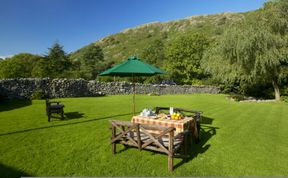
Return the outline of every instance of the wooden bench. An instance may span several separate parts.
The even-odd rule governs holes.
[[[121,121],[113,120],[109,122],[111,122],[112,126],[112,136],[111,140],[112,146],[112,153],[115,154],[116,152],[116,144],[122,144],[126,146],[130,146],[138,148],[140,150],[150,150],[163,153],[168,155],[168,170],[171,171],[173,170],[173,157],[180,157],[186,159],[188,156],[187,151],[187,147],[185,143],[187,143],[187,136],[188,132],[184,132],[174,136],[174,132],[175,128],[171,127],[165,127],[153,125],[133,123],[126,121]]]
[[[64,119],[64,105],[57,101],[50,102],[48,98],[46,98],[46,113],[48,117],[48,119],[49,123],[51,119],[51,115],[54,113],[59,114],[61,115],[61,119]]]

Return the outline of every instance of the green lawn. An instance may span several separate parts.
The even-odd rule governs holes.
[[[113,157],[109,141],[111,133],[109,129],[110,125],[108,119],[131,120],[132,96],[128,95],[87,98],[71,98],[59,99],[65,106],[66,119],[62,121],[58,119],[54,119],[49,123],[45,114],[45,100],[23,101],[0,102],[0,177],[17,177],[21,175],[40,176],[288,176],[288,103],[240,103],[227,100],[225,95],[212,95],[202,94],[200,95],[168,95],[158,96],[136,95],[136,107],[139,111],[146,107],[163,106],[172,106],[203,111],[204,115],[201,133],[201,144],[193,144],[191,150],[192,158],[186,163],[182,163],[180,159],[174,159],[175,170],[169,173],[167,169],[167,155],[159,154],[148,151],[139,151],[133,148],[122,151]],[[123,146],[118,146],[117,150],[122,150]]]

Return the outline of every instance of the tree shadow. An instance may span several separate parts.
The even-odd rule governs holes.
[[[114,115],[98,118],[92,119],[76,122],[64,124],[52,125],[42,127],[34,128],[23,130],[12,132],[0,134],[0,138],[1,136],[10,135],[21,133],[33,131],[38,130],[53,128],[66,126],[70,125],[83,124],[81,123],[93,122],[103,120],[110,119],[115,117],[128,116],[128,115],[132,116],[132,113],[127,113],[125,114],[120,114]]]
[[[5,164],[0,163],[0,175],[1,177],[12,178],[19,178],[23,176],[32,176],[30,175],[29,174],[15,168],[9,166],[3,165]]]
[[[178,163],[174,166],[175,169],[182,165],[183,164],[192,160],[198,156],[200,154],[202,154],[206,152],[211,146],[210,144],[206,144],[208,140],[210,140],[215,134],[216,136],[216,130],[220,128],[211,126],[208,125],[212,124],[213,120],[212,118],[202,116],[201,120],[200,135],[200,141],[197,143],[195,143],[195,139],[193,143],[191,143],[191,142],[187,144],[188,148],[188,158],[184,159]],[[193,135],[190,135],[190,139],[191,137]]]
[[[32,104],[33,103],[29,100],[23,100],[15,99],[7,100],[9,99],[5,100],[7,99],[3,100],[0,100],[0,112],[4,111],[8,111],[19,108],[28,106]]]

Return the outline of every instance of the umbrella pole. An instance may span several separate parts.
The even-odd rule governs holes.
[[[135,87],[134,76],[132,73],[132,77],[133,89],[133,116],[135,116]]]

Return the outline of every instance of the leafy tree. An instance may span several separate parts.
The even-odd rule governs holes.
[[[228,28],[217,44],[210,50],[206,53],[205,60],[203,63],[203,67],[215,77],[224,82],[235,82],[235,81],[253,84],[263,82],[265,83],[270,82],[273,86],[276,100],[280,100],[280,92],[279,85],[283,79],[287,78],[287,73],[286,75],[288,60],[288,43],[287,28],[288,20],[287,15],[288,5],[287,1],[281,0],[267,3],[261,10],[249,14],[246,19],[239,23]]]
[[[23,78],[32,77],[32,73],[33,69],[37,64],[37,60],[38,61],[42,58],[39,56],[27,53],[20,53],[16,55],[15,55],[12,57],[7,59],[0,62],[0,78]]]
[[[152,64],[158,66],[162,66],[165,58],[164,44],[163,44],[162,40],[156,39],[149,45],[145,48],[143,50],[141,56],[140,54],[141,59],[145,60],[147,63]]]
[[[81,62],[80,71],[80,76],[86,79],[95,79],[98,73],[99,74],[101,70],[102,71],[104,67],[102,63],[101,64],[102,60],[103,62],[104,56],[103,52],[101,48],[102,47],[92,44],[88,46],[87,46],[83,54],[80,58],[80,64]]]
[[[209,41],[203,34],[197,33],[191,33],[193,34],[188,34],[180,36],[180,37],[173,41],[171,45],[167,47],[166,53],[167,57],[167,61],[165,66],[170,75],[171,79],[175,81],[180,84],[186,84],[199,83],[199,81],[205,77],[203,70],[200,67],[200,62],[202,59],[204,52],[208,47]]]
[[[150,64],[154,65],[158,67],[162,67],[165,60],[165,53],[164,44],[162,40],[161,39],[157,39],[153,41],[152,42],[152,43],[145,48],[143,50],[140,56],[141,59]],[[158,83],[166,76],[159,75],[155,75],[157,76],[147,77],[149,78],[145,77],[144,79],[146,83]]]

